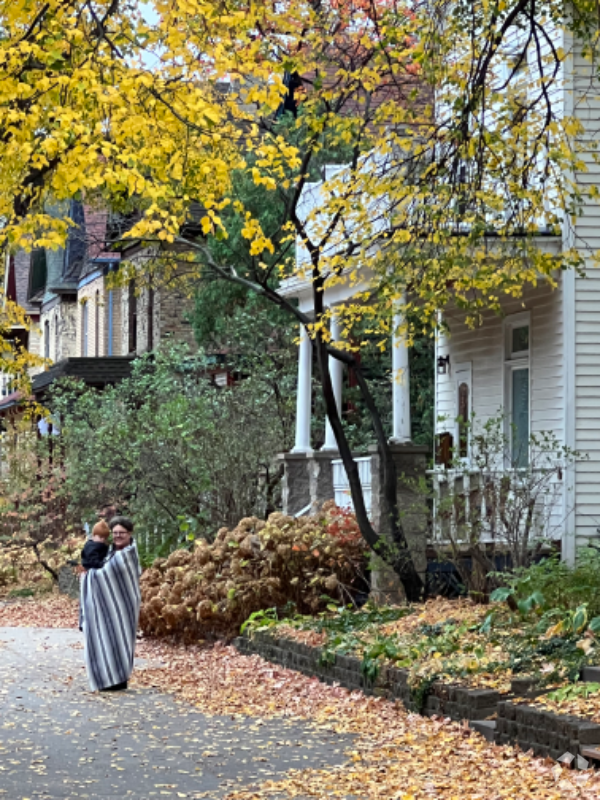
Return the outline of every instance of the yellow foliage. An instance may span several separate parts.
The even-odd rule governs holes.
[[[581,121],[557,114],[547,98],[561,90],[561,64],[570,55],[559,46],[550,54],[542,41],[540,62],[521,71],[518,41],[508,56],[509,31],[521,29],[537,45],[545,25],[558,31],[568,24],[556,2],[540,2],[534,27],[525,9],[512,2],[463,4],[450,15],[445,2],[401,5],[384,0],[315,4],[309,0],[225,6],[216,0],[154,0],[152,13],[137,15],[129,4],[54,0],[2,0],[0,55],[0,242],[11,248],[57,247],[64,243],[69,223],[48,209],[76,195],[123,213],[136,209],[142,214],[125,236],[154,244],[158,255],[153,278],[198,280],[201,261],[212,258],[204,241],[184,237],[192,203],[201,210],[200,227],[205,237],[226,238],[231,228],[241,229],[250,259],[261,260],[257,283],[271,279],[270,258],[297,235],[310,253],[310,267],[287,256],[276,265],[278,278],[300,277],[315,283],[316,322],[322,321],[322,290],[345,284],[371,300],[348,308],[348,326],[366,316],[388,330],[393,312],[418,311],[418,331],[434,329],[438,312],[451,300],[465,310],[469,324],[478,324],[483,308],[501,309],[503,297],[520,297],[525,284],[555,283],[558,268],[580,268],[583,256],[575,249],[546,250],[537,239],[538,231],[560,233],[583,197],[576,177],[588,167],[577,144],[585,138]],[[281,200],[282,218],[269,231],[235,194],[233,177],[242,172],[263,195]],[[345,163],[327,172],[314,208],[300,213],[298,203],[303,187],[313,180],[320,153],[339,148]],[[288,138],[274,122],[290,74],[302,77],[297,96],[301,111]],[[235,280],[235,265],[209,262],[218,275]],[[406,334],[414,334],[413,313]]]

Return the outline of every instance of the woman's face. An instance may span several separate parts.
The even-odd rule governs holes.
[[[119,550],[123,549],[128,546],[131,542],[131,533],[128,531],[121,525],[116,525],[112,531],[113,537],[113,541],[115,550]]]

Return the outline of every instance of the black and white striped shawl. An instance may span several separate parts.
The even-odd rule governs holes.
[[[135,644],[141,597],[139,585],[140,566],[136,545],[132,544],[121,551],[112,551],[102,569],[91,569],[81,579],[81,613],[80,626],[83,631],[85,643],[85,659],[89,683],[92,691],[101,690],[128,680],[133,668]]]

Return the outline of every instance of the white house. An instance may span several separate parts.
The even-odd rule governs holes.
[[[501,315],[488,312],[477,330],[466,327],[464,314],[452,306],[445,309],[436,348],[436,359],[441,368],[436,373],[436,434],[451,433],[456,444],[461,439],[454,420],[474,414],[481,423],[503,412],[516,432],[516,443],[527,442],[530,433],[552,432],[561,444],[586,455],[573,468],[563,473],[551,520],[562,539],[562,556],[572,561],[578,547],[600,537],[600,270],[593,265],[593,253],[600,250],[600,205],[590,199],[582,208],[582,214],[558,237],[540,235],[538,245],[550,252],[575,246],[585,257],[588,268],[584,276],[568,270],[557,276],[557,288],[551,288],[546,281],[525,289],[522,298],[504,300]],[[587,170],[573,176],[582,187],[600,183],[600,166],[594,157],[600,138],[600,88],[596,66],[572,47],[565,32],[554,30],[554,44],[572,52],[563,67],[562,85],[553,92],[555,113],[577,117],[585,127],[582,142]],[[318,453],[312,452],[310,438],[310,345],[303,335],[299,351],[299,385],[297,411],[296,446],[287,459],[310,457],[316,465],[306,479],[291,471],[302,491],[293,499],[294,489],[288,479],[289,510],[297,511],[302,498],[314,497],[321,470]],[[410,443],[410,412],[408,404],[408,361],[401,341],[394,348],[394,429],[390,433],[391,442]],[[312,302],[309,281],[297,280],[284,285],[284,293],[297,299],[301,309],[310,313]],[[326,303],[334,309],[336,303],[345,301],[353,289],[338,285],[326,297]],[[319,203],[319,184],[312,184],[305,193],[306,212]],[[339,403],[340,389],[339,367],[331,366]],[[336,447],[329,430],[325,450]],[[338,470],[337,486],[343,481],[334,458],[333,468]],[[307,257],[299,248],[298,262]]]
[[[553,290],[545,283],[525,290],[522,298],[504,300],[501,316],[488,312],[481,326],[471,331],[464,323],[464,316],[457,309],[447,308],[443,317],[449,333],[439,335],[436,356],[441,374],[436,374],[436,434],[451,433],[457,447],[456,417],[474,414],[481,422],[496,416],[501,408],[516,433],[517,444],[527,441],[530,433],[552,432],[562,444],[585,455],[573,469],[565,471],[554,511],[554,522],[560,530],[563,557],[572,561],[578,548],[600,537],[600,270],[593,265],[592,254],[600,249],[600,205],[589,199],[578,217],[561,238],[541,241],[543,248],[575,247],[585,256],[587,267],[585,277],[567,270],[558,277],[558,287]],[[565,67],[564,85],[554,96],[557,109],[582,121],[585,131],[582,142],[587,170],[574,176],[582,187],[600,183],[600,166],[593,158],[600,135],[600,89],[596,65],[583,58],[575,48]]]

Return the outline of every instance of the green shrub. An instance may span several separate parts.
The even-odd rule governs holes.
[[[14,589],[9,592],[8,597],[11,598],[24,598],[33,597],[35,594],[34,590],[28,587],[23,588]]]
[[[589,619],[600,616],[600,551],[593,547],[585,547],[578,552],[576,562],[572,567],[561,560],[559,554],[554,554],[526,568],[518,569],[511,576],[503,575],[506,587],[494,593],[492,599],[506,599],[511,598],[524,613],[531,611],[536,607],[544,611],[555,609],[572,613],[585,604]]]

